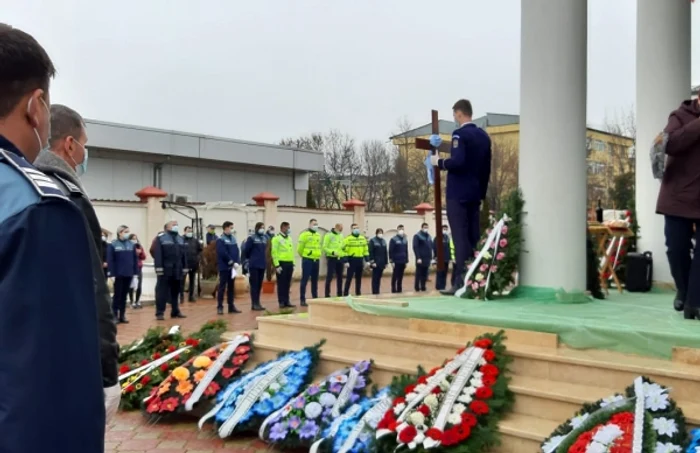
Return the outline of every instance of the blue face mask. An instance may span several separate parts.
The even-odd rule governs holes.
[[[130,239],[130,233],[125,233],[123,232],[119,234],[119,236],[121,241],[125,241]]]
[[[358,229],[353,229],[353,235],[358,236],[360,234],[360,230]]]
[[[185,233],[185,235],[187,238],[191,238],[193,237],[193,233],[189,232],[187,233]]]
[[[82,176],[83,175],[87,172],[88,158],[88,149],[84,148],[85,153],[83,162],[78,166],[78,176]]]
[[[173,225],[171,229],[172,232],[174,233],[178,233],[179,229],[179,226],[177,225]]]
[[[310,226],[310,229],[315,232],[316,231],[318,230],[318,226],[317,225],[314,225]]]
[[[258,229],[257,232],[259,235],[263,235],[265,232],[265,230],[261,228],[262,229]]]

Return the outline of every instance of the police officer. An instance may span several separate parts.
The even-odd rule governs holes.
[[[318,232],[318,223],[316,219],[310,219],[308,229],[302,232],[299,237],[297,251],[302,260],[302,275],[300,285],[300,296],[301,306],[307,306],[306,299],[306,287],[310,278],[311,281],[311,294],[313,299],[318,298],[318,288],[319,262],[321,254],[321,238]]]
[[[433,254],[433,248],[432,239],[429,233],[429,227],[427,223],[423,223],[421,226],[421,230],[413,236],[412,246],[416,261],[416,268],[414,284],[414,290],[417,292],[422,291],[426,291],[426,287],[429,269]]]
[[[223,315],[223,304],[224,292],[227,297],[228,313],[241,313],[234,304],[234,280],[232,277],[232,269],[236,269],[238,273],[240,270],[240,250],[234,232],[232,222],[228,221],[223,223],[223,235],[217,239],[216,245],[217,263],[219,274],[219,288],[217,296],[217,314]]]
[[[438,270],[436,272],[436,290],[444,290],[447,285],[447,276],[449,272],[450,263],[454,261],[454,248],[452,240],[449,234],[449,230],[447,227],[443,227],[442,232],[443,257],[444,267],[442,271]],[[434,262],[437,264],[438,255],[437,248],[437,239],[433,243]],[[452,276],[452,285],[454,285],[454,277],[455,273],[453,271]]]
[[[205,242],[207,246],[212,242],[213,242],[217,241],[218,237],[215,232],[215,225],[211,224],[210,223],[207,227],[206,239]]]
[[[369,255],[367,239],[361,234],[358,224],[352,224],[351,229],[352,233],[344,239],[343,248],[342,250],[346,260],[345,265],[347,269],[347,273],[344,291],[344,295],[348,297],[350,287],[353,277],[355,278],[355,295],[360,297],[361,291],[362,275],[365,263],[369,260]]]
[[[397,225],[397,234],[390,240],[389,247],[389,260],[393,268],[392,272],[391,287],[392,293],[402,293],[402,283],[409,256],[408,247],[408,242],[405,236],[404,225]]]
[[[453,105],[453,114],[455,121],[459,126],[453,133],[450,157],[442,160],[437,154],[431,156],[431,163],[440,169],[447,171],[446,203],[447,215],[455,246],[455,269],[456,279],[461,281],[465,274],[466,262],[476,247],[480,236],[479,227],[479,217],[480,205],[486,196],[491,171],[491,141],[487,133],[472,122],[472,106],[469,100],[461,99]],[[431,145],[439,147],[442,141],[438,134],[430,137]],[[448,295],[454,295],[458,288],[454,284],[451,289],[442,293]]]
[[[279,308],[292,308],[296,306],[290,303],[290,289],[294,268],[294,250],[293,241],[291,235],[290,224],[287,222],[282,222],[280,226],[280,233],[275,236],[272,240],[271,249],[271,256],[277,275],[277,289]]]
[[[3,306],[0,321],[0,379],[3,389],[0,420],[0,451],[11,453],[37,453],[57,450],[76,453],[102,452],[104,448],[105,412],[93,270],[88,228],[81,212],[50,179],[32,165],[41,149],[47,148],[50,135],[49,86],[55,70],[51,59],[35,39],[22,31],[0,23],[0,264],[0,300]],[[59,373],[60,363],[80,364],[79,396],[65,389],[75,388],[75,373]],[[60,344],[60,355],[56,352],[57,340],[65,337],[67,331],[71,339]],[[37,367],[52,371],[47,385],[47,373],[39,372]]]
[[[122,225],[117,228],[117,238],[109,245],[107,257],[108,263],[108,276],[114,279],[114,289],[112,305],[112,309],[115,316],[120,324],[128,323],[125,316],[127,293],[131,286],[133,278],[138,275],[138,258],[136,249],[134,245],[131,241],[131,235],[128,226]]]
[[[51,108],[51,130],[50,149],[41,152],[34,163],[37,168],[46,174],[81,211],[87,223],[89,235],[87,239],[93,248],[92,259],[93,276],[95,280],[95,302],[97,306],[98,314],[103,383],[107,416],[107,421],[116,414],[121,396],[121,388],[118,382],[118,364],[119,346],[116,339],[117,332],[110,294],[106,279],[107,271],[107,241],[93,207],[79,178],[86,173],[88,153],[86,146],[88,138],[84,121],[78,113],[66,106],[54,104]]]
[[[255,233],[246,240],[243,253],[248,261],[249,277],[250,288],[252,307],[252,311],[263,311],[265,310],[260,301],[261,291],[267,265],[266,254],[267,251],[268,237],[264,227],[264,223],[258,222],[255,227]]]
[[[343,294],[343,278],[344,268],[342,248],[343,244],[343,225],[339,223],[332,228],[330,232],[324,235],[323,244],[323,250],[326,256],[327,264],[327,271],[325,281],[325,298],[331,297],[331,283],[334,277],[336,278],[336,295],[340,298]]]
[[[274,237],[276,233],[275,232],[275,228],[273,225],[269,225],[266,234],[268,238],[268,241],[271,241]]]
[[[370,240],[368,245],[369,251],[369,258],[370,266],[372,269],[372,279],[371,283],[372,289],[372,294],[380,294],[380,285],[383,272],[387,265],[388,261],[387,241],[383,238],[383,229],[377,228],[375,237]]]
[[[195,296],[195,283],[199,269],[199,265],[203,248],[201,240],[195,237],[194,236],[192,226],[186,226],[184,230],[184,236],[183,238],[186,250],[187,260],[189,271],[187,275],[188,283],[189,302],[194,302],[198,299]],[[180,302],[183,303],[184,299],[184,280],[183,278],[181,291]]]
[[[177,221],[173,220],[165,224],[164,232],[158,234],[154,251],[154,263],[159,287],[156,303],[156,316],[157,320],[163,320],[167,301],[171,303],[171,318],[185,318],[186,316],[181,313],[178,302],[184,276],[189,271],[184,240],[179,234],[179,226]]]

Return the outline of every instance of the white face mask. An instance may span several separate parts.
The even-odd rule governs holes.
[[[47,150],[49,147],[49,139],[51,135],[50,124],[50,110],[43,99],[39,98],[47,111],[47,117],[49,120],[47,129],[47,133],[46,144],[42,143],[40,135],[37,128],[33,128],[36,137],[39,145],[39,153],[43,150]],[[29,99],[27,109],[27,113],[29,116],[32,100],[33,102],[33,97]]]
[[[423,231],[423,233],[427,234],[429,233],[429,229],[425,228],[421,231]]]
[[[377,236],[379,238],[383,238],[383,233],[378,233]]]
[[[405,230],[398,230],[398,234],[399,236],[403,236],[405,234],[404,231]]]

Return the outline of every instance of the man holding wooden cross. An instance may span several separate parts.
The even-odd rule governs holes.
[[[491,140],[487,133],[472,122],[473,112],[471,102],[462,98],[453,105],[453,114],[457,129],[453,132],[451,144],[443,146],[441,137],[434,130],[429,141],[434,151],[430,158],[430,163],[439,169],[447,171],[446,204],[447,216],[452,233],[455,250],[455,285],[450,289],[441,292],[446,295],[454,295],[457,290],[463,286],[467,260],[476,248],[480,236],[479,225],[480,205],[486,196],[491,167]],[[449,146],[450,158],[440,158],[438,150],[446,152]],[[436,198],[440,196],[440,186],[436,184]]]

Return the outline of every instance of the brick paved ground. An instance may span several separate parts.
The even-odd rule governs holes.
[[[269,446],[253,437],[231,438],[224,441],[218,438],[209,425],[200,433],[196,425],[197,419],[193,418],[177,422],[152,424],[138,412],[120,413],[107,429],[105,448],[105,453],[143,453],[147,452],[160,453],[254,453],[270,450]],[[186,302],[182,310],[188,317],[180,320],[155,321],[154,306],[148,306],[138,310],[127,309],[128,324],[119,326],[118,337],[120,343],[125,344],[143,336],[147,329],[156,325],[171,326],[176,324],[181,326],[184,332],[190,332],[197,329],[208,320],[220,317],[228,321],[229,330],[252,330],[257,327],[255,319],[261,312],[251,312],[249,294],[235,303],[243,314],[216,316],[216,301],[211,299],[201,299],[195,303]],[[264,294],[261,303],[269,310],[274,312],[279,311],[275,294]],[[292,287],[292,303],[299,305],[299,283],[295,282]],[[365,294],[370,294],[370,279],[365,278],[362,285]],[[413,276],[405,276],[404,287],[411,288],[413,281]],[[389,282],[385,280],[382,286],[383,293],[389,291]],[[306,311],[298,306],[296,311]]]

